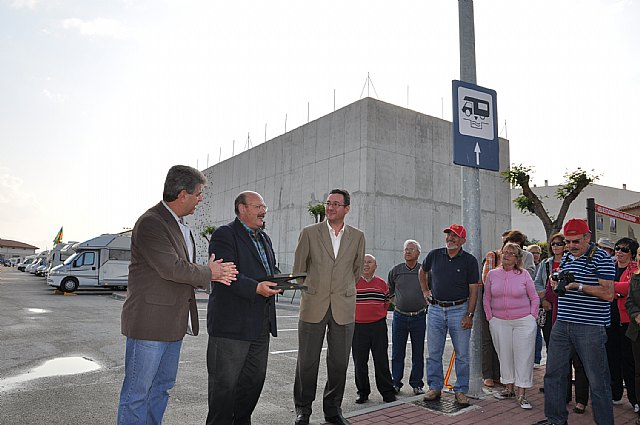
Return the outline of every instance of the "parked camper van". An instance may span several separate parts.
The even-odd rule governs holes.
[[[126,286],[128,282],[128,271],[131,255],[131,237],[119,234],[104,234],[87,241],[73,245],[74,254],[65,260],[63,264],[53,267],[49,272],[46,283],[50,286],[56,287],[65,292],[72,292],[81,287],[96,287],[109,288]]]
[[[76,241],[70,241],[66,243],[62,242],[55,245],[55,247],[50,250],[49,256],[47,260],[48,266],[46,273],[48,276],[48,273],[52,268],[62,264],[68,258],[75,253],[73,246],[79,242]]]
[[[24,272],[27,266],[34,262],[37,256],[35,255],[28,255],[30,256],[26,256],[24,260],[17,265],[18,270]]]

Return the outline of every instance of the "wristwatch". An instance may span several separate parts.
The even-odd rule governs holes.
[[[469,318],[473,318],[474,316],[474,312],[469,312],[471,313],[467,313],[467,315]]]
[[[583,285],[584,284],[580,283],[577,289],[579,293],[580,292],[583,292]]]

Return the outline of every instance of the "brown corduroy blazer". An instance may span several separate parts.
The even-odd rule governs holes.
[[[181,340],[186,333],[189,314],[191,317],[191,325],[194,336],[198,334],[199,324],[194,288],[207,286],[211,278],[211,272],[208,266],[196,264],[190,261],[184,238],[174,217],[163,204],[159,203],[143,214],[135,224],[132,235],[127,298],[124,303],[121,318],[121,331],[123,335],[137,339],[171,342]]]

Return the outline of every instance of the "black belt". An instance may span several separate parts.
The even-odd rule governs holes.
[[[429,302],[434,305],[438,305],[443,308],[445,308],[460,305],[465,303],[469,300],[468,299],[464,299],[453,301],[439,301],[435,299],[432,298]]]
[[[413,312],[405,312],[401,310],[396,307],[395,310],[397,312],[402,315],[409,316],[411,317],[419,315],[427,310],[427,307],[425,307],[420,310]]]

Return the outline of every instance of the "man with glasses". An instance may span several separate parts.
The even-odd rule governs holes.
[[[423,296],[418,276],[420,265],[418,261],[421,251],[420,244],[414,240],[406,240],[404,244],[404,262],[397,265],[389,272],[388,279],[390,290],[390,295],[393,299],[395,306],[392,324],[392,371],[393,383],[396,393],[399,393],[402,386],[407,339],[411,337],[411,361],[412,365],[409,379],[409,383],[415,395],[423,394],[424,354],[424,346],[426,326],[427,303]]]
[[[215,286],[209,298],[207,320],[209,338],[207,352],[208,390],[208,404],[209,408],[206,424],[250,424],[252,413],[259,399],[265,380],[267,365],[270,335],[277,336],[276,313],[274,295],[281,291],[271,288],[277,284],[262,278],[279,273],[270,237],[263,231],[267,209],[261,194],[246,190],[238,195],[234,203],[236,217],[233,222],[219,227],[212,235],[208,252],[227,262],[235,262],[238,271],[237,280],[233,286]]]
[[[610,303],[614,298],[614,284],[615,270],[613,261],[606,252],[590,242],[591,233],[586,222],[580,219],[571,219],[564,225],[564,235],[568,250],[561,260],[560,269],[563,273],[572,272],[574,282],[569,278],[559,284],[566,283],[566,294],[559,293],[557,319],[551,332],[544,383],[545,393],[545,414],[547,418],[536,424],[566,424],[568,416],[566,408],[567,381],[566,374],[569,369],[572,350],[575,350],[582,361],[589,382],[594,418],[597,425],[614,424],[610,378],[605,345],[607,339],[606,328],[610,323]]]
[[[439,399],[444,385],[444,377],[442,360],[447,332],[450,334],[456,355],[455,361],[456,383],[454,387],[455,400],[459,405],[466,406],[470,404],[466,394],[469,388],[469,343],[480,278],[477,258],[462,249],[466,239],[466,229],[458,224],[453,224],[444,230],[446,246],[432,250],[425,258],[419,272],[419,278],[424,296],[431,303],[427,331],[428,350],[427,367],[427,377],[429,389],[424,396],[424,401],[433,401]]]
[[[326,423],[345,424],[349,423],[342,415],[341,405],[345,388],[347,371],[355,324],[356,284],[362,274],[365,252],[365,238],[363,232],[343,222],[350,209],[350,194],[344,189],[334,189],[330,193],[325,204],[325,221],[305,227],[301,232],[295,254],[293,272],[307,272],[305,284],[308,288],[301,296],[298,329],[299,346],[294,387],[294,400],[296,411],[296,425],[308,425],[316,392],[318,370],[325,332],[327,333],[327,381],[323,396],[323,409]]]

